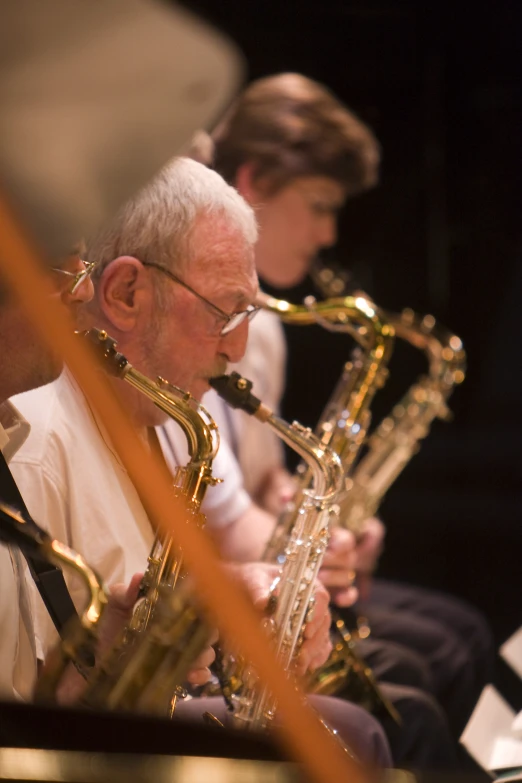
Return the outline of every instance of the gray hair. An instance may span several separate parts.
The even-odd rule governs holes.
[[[229,229],[241,235],[246,246],[252,248],[257,240],[257,227],[254,212],[234,188],[227,184],[220,175],[201,164],[187,158],[175,158],[153,180],[122,208],[114,220],[87,243],[87,261],[98,264],[94,276],[95,280],[100,277],[105,267],[114,259],[124,255],[133,256],[142,261],[153,261],[164,265],[174,271],[183,272],[191,259],[191,238],[199,217],[206,216],[226,219]]]

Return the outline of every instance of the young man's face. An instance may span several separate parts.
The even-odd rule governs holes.
[[[347,197],[343,187],[334,180],[324,177],[302,177],[294,180],[273,195],[261,200],[256,207],[256,216],[259,222],[260,234],[256,250],[256,263],[259,274],[269,283],[277,287],[290,287],[302,281],[308,272],[313,261],[321,249],[333,245],[337,237],[337,215]]]

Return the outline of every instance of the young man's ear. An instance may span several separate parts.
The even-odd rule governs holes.
[[[263,186],[263,181],[256,174],[256,165],[252,162],[241,164],[236,173],[235,186],[238,191],[249,204],[253,205],[263,201],[266,196],[265,188]]]
[[[122,256],[114,260],[105,268],[97,285],[97,294],[100,308],[103,314],[114,326],[118,331],[127,332],[133,329],[151,294],[151,284],[147,272],[139,260],[130,256]]]

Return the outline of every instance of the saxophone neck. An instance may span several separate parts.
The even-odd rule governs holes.
[[[82,556],[61,542],[52,538],[46,531],[38,526],[26,511],[22,513],[0,501],[0,539],[8,543],[12,543],[19,547],[25,555],[46,561],[60,568],[64,566],[78,574],[86,586],[89,598],[85,609],[81,617],[81,624],[87,630],[93,630],[97,625],[107,603],[107,595],[101,579],[95,570],[88,565]]]
[[[383,312],[365,295],[361,293],[339,297],[333,297],[319,302],[312,296],[307,297],[302,304],[295,304],[260,293],[256,302],[264,309],[276,315],[285,323],[297,325],[318,325],[330,331],[351,335],[365,351],[370,350],[386,354],[392,350],[394,333],[393,327],[389,324]]]
[[[230,375],[224,375],[210,380],[211,385],[229,406],[241,410],[265,423],[272,428],[277,435],[303,458],[310,469],[313,479],[312,487],[309,494],[315,501],[329,503],[333,501],[342,488],[342,467],[338,455],[326,446],[308,429],[296,422],[290,424],[276,415],[256,397],[252,393],[252,382],[233,371]]]
[[[72,661],[83,675],[94,666],[96,649],[98,625],[108,600],[107,595],[100,577],[84,560],[81,556],[59,541],[52,539],[50,535],[36,524],[25,510],[23,514],[4,503],[0,503],[0,539],[5,542],[15,544],[27,557],[38,559],[57,567],[65,566],[79,575],[83,581],[88,591],[88,601],[80,618],[74,613],[61,632],[62,640],[59,651],[55,653],[38,682],[35,698],[47,701],[54,701],[61,678],[68,662]]]
[[[268,424],[280,438],[304,460],[310,474],[311,481],[307,481],[307,488],[302,491],[314,504],[326,507],[333,504],[343,488],[343,471],[341,461],[337,453],[327,446],[323,445],[320,440],[313,432],[296,421],[290,424],[277,416],[272,415],[266,420]]]
[[[94,631],[98,624],[108,601],[106,591],[101,578],[98,573],[87,564],[83,557],[59,541],[51,540],[45,544],[43,553],[47,555],[49,562],[59,566],[64,566],[76,572],[81,578],[88,592],[88,602],[80,618],[83,629]]]
[[[441,324],[431,315],[420,316],[407,307],[400,313],[389,313],[388,318],[394,326],[397,336],[425,353],[428,364],[430,380],[447,398],[455,386],[463,382],[466,370],[466,355],[461,339]]]

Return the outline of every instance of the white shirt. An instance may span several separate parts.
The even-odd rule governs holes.
[[[71,375],[66,370],[55,382],[17,397],[15,402],[31,425],[31,435],[12,461],[12,470],[31,515],[55,537],[81,554],[89,565],[98,571],[108,585],[120,582],[128,583],[134,574],[145,570],[154,537],[153,530],[137,493],[104,428]],[[231,496],[224,484],[207,491],[208,523],[216,525],[232,522],[249,504],[248,496],[240,493]],[[35,620],[44,655],[57,639],[57,635],[38,594],[34,593]],[[77,610],[82,610],[86,599],[85,588],[77,575],[63,572]],[[173,423],[167,426],[180,454],[182,453],[179,427]],[[216,459],[213,474],[224,478],[228,469]],[[176,455],[166,448],[165,456],[168,463],[174,468]],[[159,432],[160,442],[165,444],[165,435]],[[232,500],[238,500],[236,508],[232,508]],[[211,494],[218,493],[217,501]]]
[[[256,497],[260,491],[268,475],[273,469],[284,466],[283,447],[281,441],[268,426],[241,411],[230,409],[213,390],[205,395],[203,402],[216,420],[222,439],[228,442],[238,460],[243,474],[244,486],[251,496]],[[231,367],[229,371],[237,371],[253,383],[253,393],[265,404],[277,413],[279,409],[285,383],[286,347],[283,328],[278,316],[263,310],[258,313],[249,326],[249,334],[246,352],[242,361]]]
[[[36,677],[36,655],[34,633],[28,587],[26,583],[23,559],[19,551],[15,548],[0,545],[0,627],[1,631],[0,650],[0,698],[5,699],[19,698],[30,699]],[[27,437],[29,430],[29,425],[8,401],[0,405],[0,448],[8,463]]]

